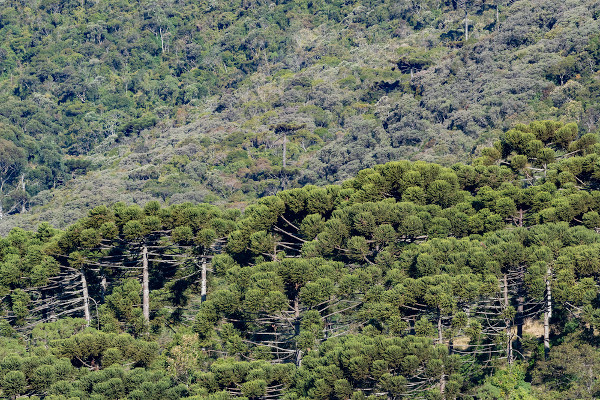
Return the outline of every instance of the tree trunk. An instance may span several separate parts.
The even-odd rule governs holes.
[[[438,310],[439,314],[438,315],[437,327],[438,329],[438,342],[440,345],[443,341],[442,322],[442,315],[441,310]]]
[[[21,188],[25,195],[25,187],[24,174],[22,174],[21,177],[20,182]],[[25,203],[26,204],[25,198],[23,198],[21,206],[21,212],[23,215],[26,211]]]
[[[163,53],[165,52],[164,39],[162,29],[162,27],[159,27],[159,31],[161,43],[161,53]]]
[[[3,209],[2,204],[3,196],[2,191],[3,193],[4,180],[0,181],[0,220],[3,219],[4,214],[3,213]]]
[[[295,334],[297,337],[300,333],[300,317],[299,294],[299,284],[295,284],[296,292],[293,302],[294,314],[294,328]],[[301,366],[302,356],[302,349],[296,349],[296,366],[299,367]]]
[[[207,273],[206,262],[206,258],[203,258],[202,264],[201,277],[201,301],[202,303],[206,301],[207,293]]]
[[[550,265],[547,269],[546,280],[546,301],[547,299],[546,309],[544,315],[544,351],[545,359],[547,360],[549,355],[550,345],[550,320],[552,316],[551,286],[551,277],[552,271]]]
[[[515,347],[518,351],[522,351],[522,341],[521,341],[523,334],[524,316],[523,318],[524,310],[524,306],[523,304],[525,300],[523,294],[519,293],[517,300],[517,313],[516,317],[517,333]]]
[[[142,298],[143,306],[143,315],[146,323],[149,323],[150,316],[149,307],[149,281],[148,258],[148,252],[147,247],[145,244],[142,249],[143,264],[142,279],[142,288],[143,300]]]
[[[496,4],[496,25],[495,30],[498,31],[499,29],[499,6],[500,5]]]
[[[286,132],[283,132],[283,148],[282,163],[282,167],[285,168],[286,168],[287,149],[287,136]]]
[[[107,287],[107,281],[106,276],[102,276],[100,286],[101,284],[101,302],[104,303]]]
[[[299,295],[299,288],[300,286],[297,282],[295,285],[295,294],[293,302],[294,318],[294,324],[295,335],[299,335],[300,331],[300,316]]]
[[[81,279],[82,289],[84,304],[84,313],[86,322],[86,326],[90,326],[91,322],[91,318],[89,306],[89,295],[87,281],[83,269],[80,269]]]
[[[466,2],[465,4],[465,42],[468,41],[469,38],[468,33],[468,14],[466,8]]]
[[[296,352],[296,365],[298,368],[301,367],[302,356],[303,354],[302,350],[298,349]]]
[[[300,314],[299,299],[298,294],[294,299],[294,315],[296,319],[298,319],[300,318]]]
[[[511,329],[512,327],[509,319],[507,318],[505,321],[507,340],[506,346],[507,360],[509,365],[512,364],[513,359],[512,344],[512,334]],[[503,279],[503,289],[504,305],[506,311],[509,307],[508,288],[508,278],[505,272]]]

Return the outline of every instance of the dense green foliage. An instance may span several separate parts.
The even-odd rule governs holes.
[[[598,4],[592,0],[565,5],[560,1],[392,1],[196,2],[122,2],[102,1],[5,3],[0,11],[0,92],[4,98],[0,108],[0,204],[5,217],[0,223],[4,235],[14,226],[34,228],[41,219],[63,229],[96,205],[121,201],[142,204],[155,199],[169,204],[191,202],[245,202],[289,187],[345,181],[362,170],[384,162],[410,158],[449,165],[470,158],[516,123],[546,118],[579,122],[578,134],[594,132],[598,127]],[[282,124],[298,128],[287,133],[278,129]],[[465,10],[470,37],[465,41]]]
[[[56,400],[243,399],[585,399],[600,398],[600,165],[599,120],[600,7],[598,2],[546,0],[448,1],[331,0],[289,1],[115,1],[5,0],[0,8],[0,335],[0,393],[1,397]]]
[[[359,399],[374,398],[481,399],[596,398],[600,395],[598,333],[600,326],[600,225],[597,163],[600,151],[596,135],[577,136],[577,125],[541,120],[509,130],[472,165],[458,164],[448,167],[422,162],[396,161],[364,170],[340,185],[296,187],[258,200],[241,212],[205,204],[185,204],[163,207],[152,201],[142,208],[121,203],[97,207],[62,233],[42,224],[35,233],[16,229],[0,241],[2,307],[0,370],[1,395],[51,399],[223,399],[237,397],[252,399]]]

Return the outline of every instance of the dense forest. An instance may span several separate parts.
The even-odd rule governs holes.
[[[10,399],[82,400],[369,399],[600,399],[600,3],[590,0],[357,0],[241,1],[2,0],[0,10],[0,397]]]
[[[0,232],[5,235],[15,225],[33,230],[42,220],[62,229],[96,206],[122,201],[141,205],[154,200],[166,205],[193,202],[243,205],[282,189],[341,182],[374,165],[401,159],[422,160],[448,166],[458,162],[469,162],[514,124],[546,119],[578,123],[579,135],[596,131],[600,117],[597,66],[600,59],[599,4],[594,1],[489,0],[459,1],[246,1],[36,1],[5,1],[0,9],[0,160]]]
[[[541,121],[514,126],[470,165],[458,164],[448,167],[422,161],[396,161],[366,169],[341,184],[287,189],[257,200],[243,211],[201,203],[164,206],[153,200],[143,207],[121,203],[97,207],[62,232],[42,223],[35,232],[16,228],[0,241],[1,340],[0,385],[3,396],[54,399],[273,399],[400,399],[588,399],[600,397],[599,323],[600,231],[600,142],[595,134],[578,135],[577,124]]]

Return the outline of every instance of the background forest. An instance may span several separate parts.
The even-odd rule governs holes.
[[[338,182],[354,176],[361,169],[391,160],[406,159],[433,161],[447,166],[467,161],[516,123],[549,118],[578,124],[580,133],[595,132],[600,115],[596,102],[599,90],[597,67],[600,57],[597,1],[389,1],[197,2],[34,1],[25,3],[5,0],[0,10],[0,90],[4,100],[0,106],[0,176],[2,215],[0,231],[6,234],[14,225],[34,229],[41,220],[61,228],[83,216],[90,207],[122,201],[144,205],[150,199],[169,204],[201,201],[240,204],[288,187]],[[284,123],[294,129],[288,132],[275,129]],[[465,12],[468,28],[468,41],[465,36]],[[285,135],[286,166],[282,152]]]
[[[452,399],[590,399],[600,397],[600,257],[600,163],[599,120],[600,5],[593,1],[348,1],[240,2],[0,0],[0,361],[0,396],[53,400],[156,399]]]

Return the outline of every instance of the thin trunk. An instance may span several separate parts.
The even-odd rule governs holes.
[[[294,301],[294,315],[296,319],[300,318],[300,312],[299,301],[299,297],[297,296],[295,296]]]
[[[524,317],[523,318],[524,310],[524,303],[525,299],[522,293],[519,293],[517,300],[517,313],[516,317],[517,333],[516,342],[514,347],[521,352],[522,344],[521,339],[523,335],[523,331]]]
[[[3,197],[2,193],[3,191],[4,182],[2,179],[0,182],[0,220],[3,219],[4,214],[3,213],[2,203]]]
[[[294,329],[296,337],[300,334],[300,317],[299,294],[299,284],[296,284],[295,286],[296,292],[296,296],[295,294],[293,302],[294,316],[295,317],[294,324]],[[301,366],[302,354],[302,350],[297,348],[296,353],[296,366],[299,367]]]
[[[509,319],[507,318],[505,321],[507,339],[506,348],[507,358],[509,365],[512,364],[513,359],[512,348],[512,339],[511,324]],[[503,288],[504,304],[505,310],[508,310],[509,305],[508,290],[508,279],[507,274],[504,274],[503,281]]]
[[[469,38],[468,33],[468,14],[466,10],[466,3],[465,5],[465,42],[468,41]]]
[[[25,187],[24,174],[22,174],[21,177],[20,182],[21,188],[25,195]],[[26,212],[26,208],[25,206],[26,202],[24,198],[21,205],[21,213],[25,214],[24,213]]]
[[[282,164],[283,168],[286,168],[287,149],[287,135],[285,131],[283,134],[283,149]]]
[[[523,225],[523,217],[524,211],[522,207],[519,210],[519,225],[517,226],[522,227]]]
[[[201,279],[201,301],[202,303],[206,301],[207,293],[207,273],[206,262],[206,258],[204,258],[202,262]]]
[[[545,359],[548,359],[550,347],[550,320],[552,316],[551,286],[551,275],[552,271],[550,265],[547,269],[546,280],[546,296],[547,301],[546,308],[544,315],[544,351]]]
[[[300,315],[299,294],[299,288],[300,286],[297,282],[295,285],[295,294],[293,302],[294,316],[295,317],[294,324],[295,333],[297,336],[300,332]]]
[[[86,326],[90,327],[91,321],[91,317],[89,307],[89,295],[87,281],[83,269],[80,269],[81,278],[82,290],[84,302],[84,313],[86,322]]]
[[[283,142],[282,161],[281,182],[282,190],[286,190],[288,179],[287,174],[285,170],[287,163],[287,134],[284,130],[283,135]]]
[[[164,53],[165,51],[164,40],[163,36],[162,27],[159,27],[159,31],[161,43],[161,53]]]
[[[301,367],[302,355],[302,350],[298,349],[296,352],[296,365],[298,368]]]
[[[101,302],[104,303],[105,296],[107,288],[107,281],[106,276],[102,276],[100,286],[101,284]]]
[[[142,298],[143,306],[143,315],[146,323],[149,323],[150,316],[149,307],[149,281],[148,258],[148,252],[147,247],[148,246],[144,245],[142,251],[143,263],[142,280],[142,284],[143,300]]]
[[[496,4],[496,30],[499,30],[499,6],[500,5]]]
[[[438,343],[441,344],[443,343],[442,319],[442,313],[440,309],[438,309],[438,319],[437,323],[438,333]],[[442,395],[442,399],[444,396],[446,381],[446,377],[443,371],[440,378],[439,386],[440,384],[440,391]]]
[[[442,315],[441,310],[438,310],[439,314],[438,315],[437,327],[438,329],[438,342],[440,345],[443,341],[442,322]]]

